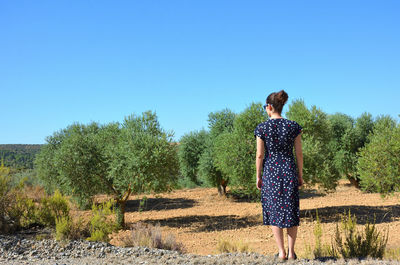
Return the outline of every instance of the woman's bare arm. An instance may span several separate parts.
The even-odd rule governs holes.
[[[299,185],[300,187],[303,183],[303,178],[302,180],[303,172],[303,158],[302,147],[301,138],[301,134],[299,134],[295,139],[294,144],[296,157],[297,163],[298,173]]]
[[[265,151],[264,146],[264,142],[261,138],[257,137],[257,145],[256,160],[256,164],[257,188],[260,189],[261,189],[262,169],[263,165],[264,153]]]

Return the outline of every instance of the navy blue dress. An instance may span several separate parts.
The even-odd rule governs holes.
[[[299,225],[299,201],[298,178],[297,166],[294,157],[293,149],[294,145],[294,140],[301,132],[302,128],[297,122],[282,118],[270,119],[257,125],[254,131],[254,135],[259,137],[264,141],[265,153],[263,167],[263,171],[261,193],[261,200],[263,212],[263,224],[277,226],[281,228],[287,228]]]

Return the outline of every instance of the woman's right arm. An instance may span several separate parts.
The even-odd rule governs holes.
[[[295,139],[294,143],[296,158],[297,163],[298,173],[299,186],[302,186],[303,182],[303,177],[302,179],[303,173],[303,158],[302,147],[301,138],[301,134],[299,134]]]

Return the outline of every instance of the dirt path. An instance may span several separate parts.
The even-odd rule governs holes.
[[[131,197],[127,207],[126,222],[129,224],[140,221],[155,225],[160,223],[163,233],[173,233],[176,237],[177,241],[182,242],[189,253],[200,254],[204,255],[217,253],[217,244],[219,239],[223,239],[246,242],[252,251],[262,254],[272,254],[276,252],[275,242],[269,227],[262,225],[261,203],[237,202],[232,199],[219,197],[216,188],[198,188],[192,189],[179,190],[154,196],[147,196],[148,200],[143,210],[139,211],[139,197]],[[317,207],[322,224],[324,242],[330,244],[336,225],[336,221],[340,218],[340,214],[349,209],[357,216],[359,225],[366,223],[367,217],[372,222],[375,214],[377,226],[380,230],[391,228],[387,248],[399,249],[400,242],[400,225],[400,197],[393,197],[383,200],[379,194],[366,194],[352,187],[342,180],[335,193],[323,195],[312,189],[302,190],[300,205],[301,211],[301,223],[299,229],[298,240],[296,244],[298,254],[303,257],[307,256],[307,246],[312,246],[314,242],[313,230],[315,222],[315,211]],[[118,237],[130,231],[123,231],[112,240],[111,244],[120,245]]]

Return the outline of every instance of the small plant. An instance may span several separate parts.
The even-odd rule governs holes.
[[[396,248],[394,249],[387,249],[385,252],[385,256],[384,254],[385,259],[394,260],[400,261],[400,248]]]
[[[109,200],[99,205],[93,204],[92,209],[92,216],[90,222],[90,237],[87,238],[87,240],[92,241],[100,241],[109,242],[109,235],[113,232],[118,230],[118,226],[114,219],[113,220],[113,215],[115,215],[115,211],[113,207],[116,201],[113,200]]]
[[[357,230],[357,223],[355,214],[352,216],[349,209],[348,215],[344,214],[341,221],[341,229],[337,223],[332,249],[333,249],[335,255],[339,256],[340,255],[344,258],[364,258],[369,257],[382,259],[384,255],[388,239],[388,230],[386,235],[382,235],[376,228],[375,223],[375,219],[373,224],[367,223],[364,227],[364,232]],[[342,236],[344,233],[344,239]]]
[[[159,225],[155,226],[149,225],[145,225],[141,223],[137,223],[132,226],[130,236],[124,238],[123,241],[124,246],[128,247],[139,246],[171,250],[181,252],[181,253],[185,252],[184,246],[180,243],[177,243],[174,235],[170,234],[166,235],[165,240],[162,236],[161,230]]]
[[[63,217],[68,217],[70,208],[69,206],[68,199],[64,196],[57,190],[53,193],[53,196],[47,197],[42,198],[39,209],[38,216],[41,223],[46,226],[55,227],[57,219],[61,219]]]
[[[223,239],[221,239],[218,241],[217,248],[218,252],[223,253],[245,252],[249,252],[249,248],[248,244],[243,242],[244,241],[235,241]]]
[[[147,197],[145,196],[140,200],[139,205],[139,207],[138,211],[141,212],[142,212],[145,207],[147,203]]]
[[[328,256],[332,256],[333,252],[331,248],[327,245],[322,242],[323,229],[322,228],[320,218],[319,219],[318,209],[316,209],[316,223],[313,230],[315,241],[315,246],[313,252],[314,258],[316,258]]]
[[[55,236],[56,240],[60,241],[77,240],[83,238],[85,234],[86,236],[88,231],[87,232],[86,226],[81,218],[77,219],[78,220],[73,219],[69,216],[64,216],[56,219],[56,223]]]

